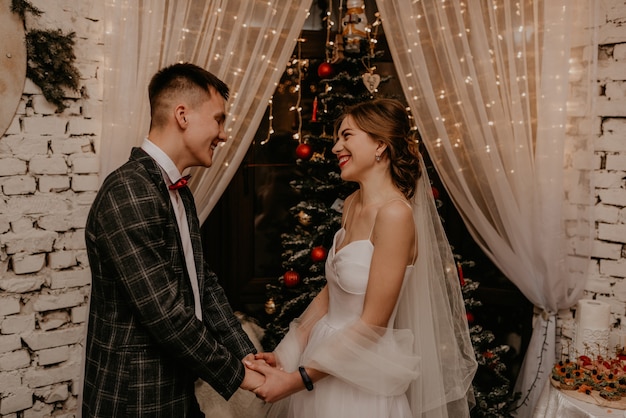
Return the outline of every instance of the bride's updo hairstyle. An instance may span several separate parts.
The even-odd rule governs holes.
[[[365,132],[375,141],[379,141],[387,145],[384,154],[388,157],[392,181],[400,189],[407,199],[411,199],[414,194],[417,182],[421,174],[420,170],[418,145],[415,138],[415,133],[411,128],[409,117],[404,105],[399,100],[382,98],[359,103],[347,108],[334,124],[334,137],[337,138],[339,129],[342,122],[346,117],[350,116],[358,128]]]

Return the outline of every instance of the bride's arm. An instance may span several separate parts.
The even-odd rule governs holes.
[[[371,240],[374,246],[361,321],[365,324],[377,327],[386,327],[396,305],[399,297],[407,265],[412,264],[416,247],[415,242],[416,236],[411,207],[400,201],[396,201],[382,207],[377,214]]]
[[[412,264],[416,255],[416,235],[411,207],[398,201],[379,209],[372,237],[374,248],[362,314],[358,320],[328,338],[314,350],[306,360],[306,368],[314,373],[319,372],[327,373],[374,393],[393,395],[404,393],[410,382],[418,376],[419,358],[413,354],[413,333],[409,330],[397,330],[387,326],[400,296],[407,265]]]

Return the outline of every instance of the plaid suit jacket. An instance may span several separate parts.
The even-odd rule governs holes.
[[[194,382],[199,376],[227,400],[237,389],[245,376],[241,358],[256,351],[232,311],[214,273],[208,270],[203,256],[199,222],[191,192],[186,188],[180,189],[186,208],[198,277],[203,315],[203,322],[195,317],[193,295],[185,264],[179,230],[167,187],[157,163],[141,149],[134,147],[128,162],[109,175],[99,191],[90,211],[85,232],[88,256],[92,273],[92,286],[87,341],[83,395],[83,417],[179,417],[202,416],[194,396]]]

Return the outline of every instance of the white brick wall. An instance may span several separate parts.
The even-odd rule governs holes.
[[[76,65],[81,73],[80,86],[89,90],[89,98],[82,98],[80,94],[69,91],[65,100],[68,107],[63,113],[56,113],[56,107],[48,103],[37,86],[28,79],[13,121],[0,141],[0,417],[31,417],[60,416],[71,417],[76,416],[82,366],[80,362],[86,325],[90,276],[83,235],[87,214],[98,187],[99,162],[95,152],[101,129],[103,46],[103,2],[95,0],[82,1],[76,0],[31,0],[32,4],[44,12],[41,18],[27,17],[27,29],[41,28],[76,32]]]
[[[619,0],[606,0],[599,3],[599,15],[598,90],[596,115],[599,131],[594,145],[595,151],[594,181],[596,202],[594,213],[596,229],[591,263],[583,298],[593,298],[607,302],[611,305],[611,319],[613,326],[610,339],[610,343],[617,343],[617,333],[626,331],[626,28],[623,24],[626,20],[626,3]],[[567,354],[573,337],[574,319],[571,311],[560,313],[557,323],[562,335],[560,351]]]
[[[73,416],[78,410],[80,363],[90,279],[83,235],[87,211],[98,187],[98,156],[94,154],[101,130],[103,45],[103,3],[97,0],[30,0],[45,13],[41,18],[27,18],[27,27],[58,29],[76,32],[77,65],[82,74],[81,84],[90,92],[88,100],[74,93],[68,94],[68,109],[59,115],[43,97],[39,88],[27,79],[22,99],[12,123],[0,141],[0,417],[45,416],[55,411],[55,416]],[[626,325],[626,29],[626,6],[622,0],[606,0],[601,3],[599,90],[598,105],[600,133],[595,144],[596,237],[585,297],[596,297],[611,302],[613,321]],[[565,312],[559,317],[564,337],[571,336],[572,313]]]
[[[626,295],[622,289],[626,289],[626,122],[626,64],[626,29],[623,25],[626,15],[626,6],[623,1],[612,0],[600,3],[606,9],[601,11],[600,44],[598,78],[599,86],[598,108],[601,121],[600,133],[595,144],[595,151],[598,163],[594,178],[596,190],[597,203],[595,212],[596,224],[596,239],[594,247],[591,274],[594,285],[588,285],[586,297],[597,297],[609,301],[612,306],[613,321],[624,325],[626,330]]]

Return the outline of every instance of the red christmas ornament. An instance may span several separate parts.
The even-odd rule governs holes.
[[[469,324],[472,324],[474,321],[474,316],[471,312],[467,312],[466,315],[467,320]]]
[[[310,145],[306,143],[300,143],[297,147],[295,152],[297,157],[304,160],[308,160],[312,155],[312,149]]]
[[[317,262],[324,261],[326,258],[327,254],[327,250],[322,246],[317,246],[312,249],[311,253],[311,257],[313,262]]]
[[[432,189],[432,193],[435,200],[439,198],[439,192],[437,188],[433,186]]]
[[[289,287],[293,287],[299,284],[300,282],[300,275],[295,271],[292,270],[285,272],[283,276],[285,285],[285,286]]]
[[[318,68],[317,72],[319,77],[323,79],[328,78],[330,78],[334,73],[334,69],[333,67],[330,63],[326,62],[322,62],[318,67]]]

